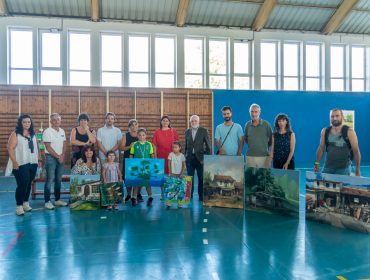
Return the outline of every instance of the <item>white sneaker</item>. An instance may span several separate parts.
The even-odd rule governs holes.
[[[49,210],[53,210],[55,208],[51,201],[47,201],[49,202],[45,203],[45,208]]]
[[[32,211],[32,207],[30,207],[29,202],[24,202],[23,205],[23,210],[26,212]]]
[[[56,200],[58,201],[55,201],[54,205],[57,206],[62,206],[63,207],[69,205],[67,203],[61,200]]]
[[[19,215],[24,215],[24,213],[25,213],[22,205],[17,205],[16,208],[16,215],[21,216]]]

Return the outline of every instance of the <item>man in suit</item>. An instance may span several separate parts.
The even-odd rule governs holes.
[[[200,117],[196,115],[192,115],[190,118],[191,129],[190,127],[185,133],[185,154],[186,160],[187,172],[189,176],[193,176],[193,186],[192,190],[191,197],[193,197],[194,187],[194,178],[195,170],[197,171],[198,183],[198,187],[199,201],[203,201],[203,172],[204,154],[210,154],[211,148],[209,135],[207,129],[199,126]]]

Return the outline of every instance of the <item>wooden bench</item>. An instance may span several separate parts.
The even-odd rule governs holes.
[[[45,177],[41,177],[41,178],[36,179],[32,182],[32,186],[31,191],[32,199],[35,200],[37,195],[44,195],[44,191],[43,190],[37,191],[36,187],[36,183],[45,182],[46,178]],[[63,175],[62,178],[62,182],[69,182],[70,180],[70,176],[68,175]],[[70,194],[70,192],[68,191],[61,191],[61,194]],[[51,194],[54,194],[54,192],[51,192]]]

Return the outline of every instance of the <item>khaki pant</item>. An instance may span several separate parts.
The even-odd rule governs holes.
[[[247,167],[264,168],[270,168],[271,166],[271,159],[268,157],[255,157],[247,156],[247,164],[246,162]]]

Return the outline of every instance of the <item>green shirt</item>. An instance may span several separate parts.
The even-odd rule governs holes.
[[[133,155],[134,158],[150,158],[151,156],[154,152],[153,145],[149,142],[147,141],[142,143],[138,141],[136,141],[133,145],[130,150],[130,154]]]
[[[271,126],[267,121],[260,119],[260,120],[257,126],[254,126],[250,120],[246,123],[244,132],[245,134],[245,138],[248,137],[248,143],[247,156],[258,157],[263,157],[268,156],[269,150],[270,145],[271,147],[272,131]]]

